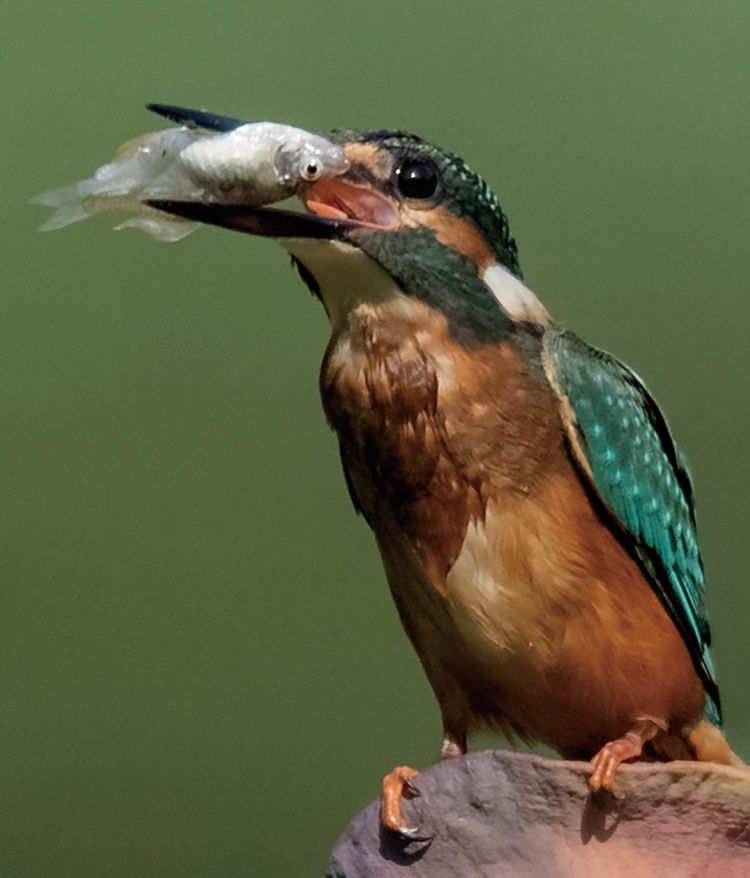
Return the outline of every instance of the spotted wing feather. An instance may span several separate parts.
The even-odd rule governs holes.
[[[689,650],[708,695],[707,717],[720,723],[721,707],[710,652],[710,632],[706,613],[704,571],[697,538],[692,483],[685,459],[675,444],[662,412],[637,375],[610,355],[591,347],[570,332],[550,331],[545,344],[545,366],[548,378],[559,396],[571,450],[623,537],[640,563],[651,584],[677,626]]]

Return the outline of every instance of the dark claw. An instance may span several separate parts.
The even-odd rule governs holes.
[[[404,778],[402,782],[407,793],[411,798],[417,798],[421,796],[421,793],[417,787],[414,783],[412,779],[408,778]]]
[[[202,111],[165,104],[157,103],[146,103],[147,109],[176,123],[191,128],[201,128],[223,132],[230,131],[244,124],[243,120]]]
[[[420,827],[403,827],[403,828],[396,830],[397,834],[408,841],[425,842],[433,841],[434,835],[424,834],[420,834],[421,832]]]

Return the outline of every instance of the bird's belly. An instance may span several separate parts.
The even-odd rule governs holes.
[[[424,568],[404,564],[403,546],[398,561],[386,561],[389,579],[406,628],[419,653],[439,700],[458,689],[463,695],[467,730],[484,724],[509,729],[528,740],[542,740],[569,756],[593,753],[606,741],[620,736],[637,717],[651,717],[676,726],[697,720],[703,708],[703,690],[678,632],[635,563],[591,511],[580,513],[573,528],[564,505],[569,485],[551,483],[546,498],[503,506],[489,505],[483,521],[474,520],[468,526],[461,550],[440,589],[430,582]]]

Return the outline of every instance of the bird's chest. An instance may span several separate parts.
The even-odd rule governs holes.
[[[550,464],[550,452],[561,444],[550,393],[516,345],[510,343],[479,349],[465,349],[451,338],[444,318],[418,302],[404,300],[380,305],[361,305],[352,311],[344,328],[333,336],[321,370],[321,390],[325,411],[340,440],[343,462],[354,500],[382,543],[395,527],[404,535],[438,590],[461,550],[470,521],[482,520],[488,501],[528,495]]]

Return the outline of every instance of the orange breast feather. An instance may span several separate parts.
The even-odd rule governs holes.
[[[514,342],[468,351],[452,342],[443,316],[410,299],[356,309],[344,331],[333,338],[320,376],[324,406],[341,442],[342,456],[355,500],[377,536],[395,603],[439,700],[447,729],[496,725],[548,743],[567,755],[587,755],[642,715],[680,724],[700,717],[703,691],[681,638],[637,566],[603,519],[568,453],[555,398],[535,360],[534,337],[523,341],[533,349],[521,351]]]

